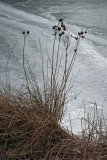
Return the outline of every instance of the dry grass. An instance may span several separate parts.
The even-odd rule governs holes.
[[[89,141],[87,137],[80,137],[73,135],[72,136],[66,131],[62,128],[60,126],[54,117],[50,113],[48,109],[44,108],[36,103],[32,101],[23,95],[21,95],[16,97],[0,96],[0,151],[1,157],[5,159],[20,159],[18,160],[25,159],[44,159],[42,158],[51,160],[53,159],[60,160],[71,160],[71,159],[75,160],[79,159],[88,160],[106,160],[107,158],[107,137],[105,137],[104,136],[105,140],[104,142],[102,136],[102,141],[98,139],[96,140]]]

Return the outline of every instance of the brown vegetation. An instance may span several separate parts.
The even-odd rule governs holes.
[[[30,160],[31,158],[35,160],[45,159],[54,160],[80,160],[78,159],[87,160],[106,160],[107,158],[107,137],[102,137],[102,139],[98,139],[95,141],[89,141],[87,136],[83,138],[75,135],[72,135],[65,130],[65,129],[60,127],[60,126],[54,117],[50,114],[49,110],[43,109],[44,106],[41,106],[32,101],[26,97],[25,97],[21,95],[16,97],[0,96],[0,155],[3,159],[7,159],[6,158],[11,160],[16,159],[22,160],[23,159],[28,159]],[[102,140],[105,139],[105,141]]]

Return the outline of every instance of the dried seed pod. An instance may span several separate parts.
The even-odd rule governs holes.
[[[77,52],[77,49],[74,49],[74,52]]]
[[[58,27],[58,31],[62,30],[61,29],[61,27]]]
[[[22,34],[25,34],[25,31],[22,31]]]
[[[51,28],[56,29],[57,26],[55,25]]]
[[[62,35],[62,33],[59,33],[59,37],[63,36]]]
[[[62,22],[64,20],[61,18],[60,17],[59,22]]]
[[[31,32],[29,31],[25,32],[28,34]]]
[[[82,36],[82,38],[85,38],[85,36]]]
[[[63,31],[62,34],[63,35],[66,33]]]
[[[78,40],[78,37],[75,37],[75,40]]]
[[[83,30],[82,32],[81,30],[81,34],[84,34]]]

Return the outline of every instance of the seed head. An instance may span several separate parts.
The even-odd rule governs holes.
[[[74,52],[77,52],[77,49],[74,49]]]
[[[81,34],[84,34],[83,30],[82,32],[81,30]]]
[[[75,40],[78,40],[78,37],[75,37]]]
[[[22,31],[22,34],[25,34],[25,31]]]
[[[29,31],[25,32],[28,34],[31,32]]]
[[[59,22],[62,22],[64,20],[61,18],[60,17]]]
[[[63,36],[62,35],[62,33],[59,33],[59,37]]]
[[[63,31],[62,34],[63,35],[66,33]]]
[[[58,31],[62,30],[61,29],[61,27],[58,27]]]
[[[51,28],[56,29],[57,26],[55,25]]]

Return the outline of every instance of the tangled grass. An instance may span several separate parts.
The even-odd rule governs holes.
[[[16,97],[0,96],[0,156],[4,159],[11,159],[9,160],[17,159],[21,160],[22,159],[31,159],[38,160],[42,159],[51,160],[72,160],[70,159],[77,160],[81,160],[79,159],[88,160],[106,160],[107,158],[107,136],[102,135],[102,138],[94,140],[89,140],[87,136],[81,137],[72,134],[72,135],[63,128],[58,123],[53,115],[51,115],[48,109],[44,108],[43,104],[41,101],[41,105],[32,101],[23,95],[21,95]]]

